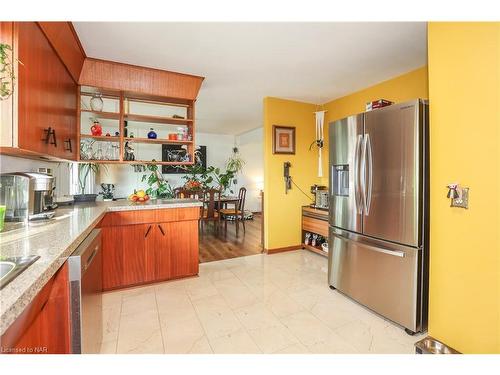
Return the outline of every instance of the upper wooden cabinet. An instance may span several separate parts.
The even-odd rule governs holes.
[[[11,58],[16,76],[14,94],[7,100],[0,101],[0,153],[17,156],[79,161],[80,138],[89,138],[89,134],[82,133],[80,124],[81,112],[88,112],[95,118],[107,118],[112,115],[119,127],[112,134],[118,133],[115,141],[120,147],[119,157],[107,158],[96,157],[96,162],[135,163],[157,163],[161,156],[143,160],[125,158],[124,145],[130,141],[125,133],[126,124],[144,128],[151,123],[173,128],[183,125],[191,137],[180,140],[168,140],[164,137],[153,141],[144,137],[134,137],[134,143],[148,143],[162,152],[161,145],[171,143],[186,146],[189,160],[158,162],[161,164],[193,164],[195,156],[194,104],[204,77],[102,60],[87,58],[71,23],[67,22],[0,22],[0,42],[10,44],[13,49]],[[119,99],[120,109],[111,114],[94,111],[80,107],[84,93],[80,94],[85,87],[95,87],[104,97],[110,93]],[[185,115],[176,117],[147,115],[125,111],[124,102],[131,103],[157,103],[186,108]]]
[[[53,156],[64,159],[76,160],[77,138],[76,120],[77,106],[77,85],[45,36],[38,24],[31,22],[18,24],[18,59],[23,63],[18,68],[18,144],[19,148]]]
[[[12,60],[16,71],[16,82],[14,94],[6,104],[2,104],[2,127],[1,149],[2,153],[33,157],[46,156],[58,159],[76,160],[77,154],[77,84],[45,35],[37,22],[2,23],[2,41],[9,43],[13,48]],[[8,111],[8,115],[4,116],[4,110]]]

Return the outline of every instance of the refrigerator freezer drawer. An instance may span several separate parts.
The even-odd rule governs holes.
[[[360,303],[391,320],[415,332],[421,329],[419,309],[419,265],[421,261],[422,251],[418,249],[391,244],[384,246],[362,236],[330,228],[329,259],[329,284]]]

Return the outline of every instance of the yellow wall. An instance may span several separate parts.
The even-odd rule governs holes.
[[[329,102],[320,107],[329,111],[325,115],[325,146],[323,152],[323,171],[325,177],[321,179],[317,177],[317,149],[308,150],[315,137],[315,121],[313,112],[319,109],[317,105],[275,98],[264,98],[264,152],[265,186],[264,211],[265,249],[272,249],[299,245],[301,241],[301,206],[311,203],[295,186],[286,196],[284,191],[283,168],[283,162],[288,161],[292,162],[291,174],[298,185],[309,194],[310,185],[317,184],[328,185],[328,122],[364,111],[366,102],[377,99],[382,98],[397,102],[418,98],[428,98],[427,77],[427,66],[418,69],[341,98]],[[272,129],[272,125],[286,125],[297,126],[297,153],[293,155],[272,155]]]
[[[323,105],[323,109],[328,111],[325,116],[325,125],[335,120],[344,118],[350,115],[364,112],[366,103],[381,98],[389,100],[398,103],[418,98],[428,99],[428,78],[427,67],[425,66],[362,90],[329,102]],[[326,157],[323,163],[325,176],[322,180],[322,184],[328,185],[328,175],[329,170],[328,165],[328,157]],[[325,137],[325,153],[328,155],[328,137]],[[325,135],[327,130],[328,126],[325,126]]]
[[[500,58],[500,23],[430,23],[428,29],[428,52],[430,115],[431,191],[431,233],[429,334],[464,353],[500,353],[500,239],[500,197],[500,118],[499,114],[500,100]],[[450,203],[446,196],[446,184],[456,182],[470,188],[470,206],[468,210],[449,207]]]
[[[317,170],[317,153],[309,150],[309,146],[315,137],[315,124],[313,112],[317,109],[316,105],[270,97],[266,97],[264,101],[264,213],[265,249],[273,249],[301,245],[301,206],[311,204],[310,200],[294,186],[286,195],[283,174],[283,163],[287,161],[291,162],[290,174],[295,182],[304,192],[309,194],[310,186],[320,181],[316,176]],[[296,155],[272,155],[272,125],[296,126]]]

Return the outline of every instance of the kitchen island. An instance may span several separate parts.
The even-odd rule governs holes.
[[[201,202],[189,199],[172,199],[168,200],[155,200],[140,204],[124,201],[90,203],[58,208],[55,218],[39,223],[32,223],[21,228],[0,234],[0,257],[12,257],[36,255],[41,257],[0,291],[0,335],[1,337],[30,304],[65,263],[67,259],[94,228],[101,228],[103,235],[103,275],[110,275],[109,268],[110,255],[122,254],[118,268],[119,274],[114,273],[115,284],[111,287],[103,279],[104,287],[108,289],[172,278],[196,275],[198,267],[198,239],[197,224]],[[176,248],[180,240],[180,246],[189,246],[188,254],[181,253],[172,260],[165,257],[165,252],[159,254],[158,249],[167,249]],[[156,257],[145,259],[142,265],[137,248],[141,251],[156,250]],[[149,231],[148,235],[140,242],[139,228]],[[168,270],[156,266],[157,262],[168,266]],[[135,256],[122,253],[130,250],[136,251]],[[129,269],[136,270],[136,276],[130,276]],[[128,261],[135,262],[130,268]],[[190,266],[183,267],[184,262]],[[142,274],[141,266],[145,267]]]

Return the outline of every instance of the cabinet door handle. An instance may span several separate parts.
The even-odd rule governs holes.
[[[147,230],[145,236],[146,239],[149,234],[152,226],[150,225]]]
[[[72,152],[72,145],[71,138],[70,138],[65,141],[64,142],[66,146],[67,144],[67,147],[65,147],[65,151],[66,150],[70,152]]]
[[[43,140],[46,144],[49,144],[50,138],[52,134],[52,130],[53,131],[51,127],[47,127],[49,128],[44,129],[45,134],[45,138],[41,140]]]
[[[52,144],[56,147],[57,147],[57,143],[56,138],[55,129],[52,129],[52,134],[53,142],[50,143]]]
[[[160,230],[163,236],[165,236],[165,233],[161,225],[158,225],[158,227]]]

